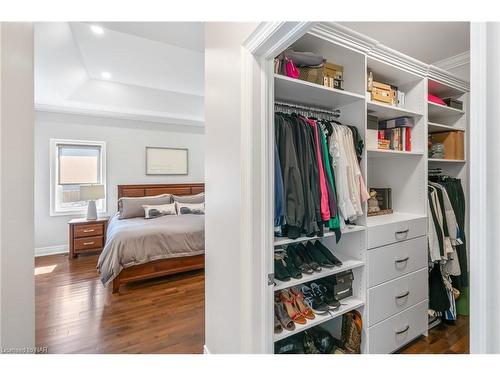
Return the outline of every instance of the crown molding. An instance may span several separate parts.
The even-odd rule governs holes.
[[[470,51],[465,51],[465,52],[436,62],[432,64],[434,66],[440,68],[444,70],[449,70],[465,65],[470,64]]]
[[[130,112],[116,111],[98,108],[74,106],[68,106],[56,104],[35,103],[35,110],[41,112],[46,112],[67,114],[80,115],[104,118],[110,118],[135,121],[139,121],[157,123],[172,125],[180,125],[200,127],[204,127],[204,120],[200,118],[192,118],[154,112]]]
[[[429,79],[440,82],[446,85],[454,88],[464,92],[470,92],[470,83],[439,67],[433,65],[429,65],[427,76]]]
[[[257,27],[244,42],[242,46],[250,53],[257,56],[262,56],[266,58],[274,58],[281,50],[281,46],[285,43],[289,45],[296,41],[301,36],[307,32],[312,27],[317,23],[314,22],[261,22]]]

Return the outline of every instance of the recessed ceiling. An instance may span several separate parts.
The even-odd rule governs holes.
[[[86,113],[93,110],[102,112],[140,115],[167,119],[171,122],[203,125],[204,87],[204,28],[202,23],[146,23],[105,22],[101,23],[36,23],[35,28],[35,101],[37,108],[54,108],[63,107],[68,110],[84,109]]]
[[[385,45],[423,62],[429,64],[437,62],[460,54],[470,49],[469,22],[340,22],[339,24],[372,38]]]

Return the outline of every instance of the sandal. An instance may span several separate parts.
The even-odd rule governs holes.
[[[274,333],[277,334],[281,333],[283,331],[283,327],[277,315],[277,306],[275,302],[274,309],[275,313],[274,318]]]
[[[311,320],[315,318],[315,314],[314,313],[305,303],[303,299],[304,295],[303,294],[299,289],[295,288],[290,288],[290,292],[293,296],[295,300],[296,304],[297,308],[298,307],[301,314],[308,319]]]
[[[301,314],[299,310],[296,306],[295,301],[292,295],[286,290],[282,290],[280,293],[280,298],[283,303],[284,306],[288,315],[293,321],[294,322],[298,324],[306,324],[306,318]]]
[[[293,321],[291,320],[284,307],[282,302],[281,302],[279,297],[275,295],[275,302],[274,306],[275,314],[275,318],[277,318],[282,328],[283,330],[283,328],[289,331],[293,331],[295,329],[295,325]]]

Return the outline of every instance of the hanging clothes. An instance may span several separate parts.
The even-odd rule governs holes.
[[[429,308],[444,319],[449,320],[456,320],[457,316],[454,289],[463,287],[462,281],[468,282],[467,271],[467,258],[459,254],[465,252],[463,227],[465,214],[465,202],[460,180],[440,175],[441,171],[432,171],[429,177],[428,190],[428,207],[430,216],[428,223],[428,244],[430,265],[429,284]]]
[[[351,221],[363,215],[362,207],[368,196],[359,165],[358,152],[362,154],[364,145],[355,128],[337,124],[332,124],[329,120],[312,118],[301,115],[275,112],[275,137],[276,141],[275,158],[275,180],[279,179],[281,171],[282,195],[279,186],[275,186],[275,223],[278,227],[275,232],[293,239],[302,236],[322,236],[324,227],[335,232],[337,242],[341,237],[341,229],[347,220]],[[339,203],[340,180],[343,185],[342,189],[343,199],[351,204],[349,216],[343,215]],[[340,155],[337,160],[331,153],[332,149],[338,150]]]
[[[274,148],[274,155],[275,159],[274,168],[274,193],[275,197],[274,214],[274,227],[280,227],[285,224],[284,211],[284,198],[283,181],[279,156],[278,149],[275,141]]]

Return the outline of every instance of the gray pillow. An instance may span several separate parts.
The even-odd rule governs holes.
[[[198,203],[204,203],[205,201],[205,193],[203,192],[195,195],[187,195],[183,196],[173,195],[173,198],[174,202],[185,203],[189,203],[193,204]]]
[[[119,214],[119,219],[125,219],[137,217],[145,217],[145,213],[143,205],[160,205],[172,203],[172,194],[162,194],[162,195],[142,197],[123,197],[118,200]]]

